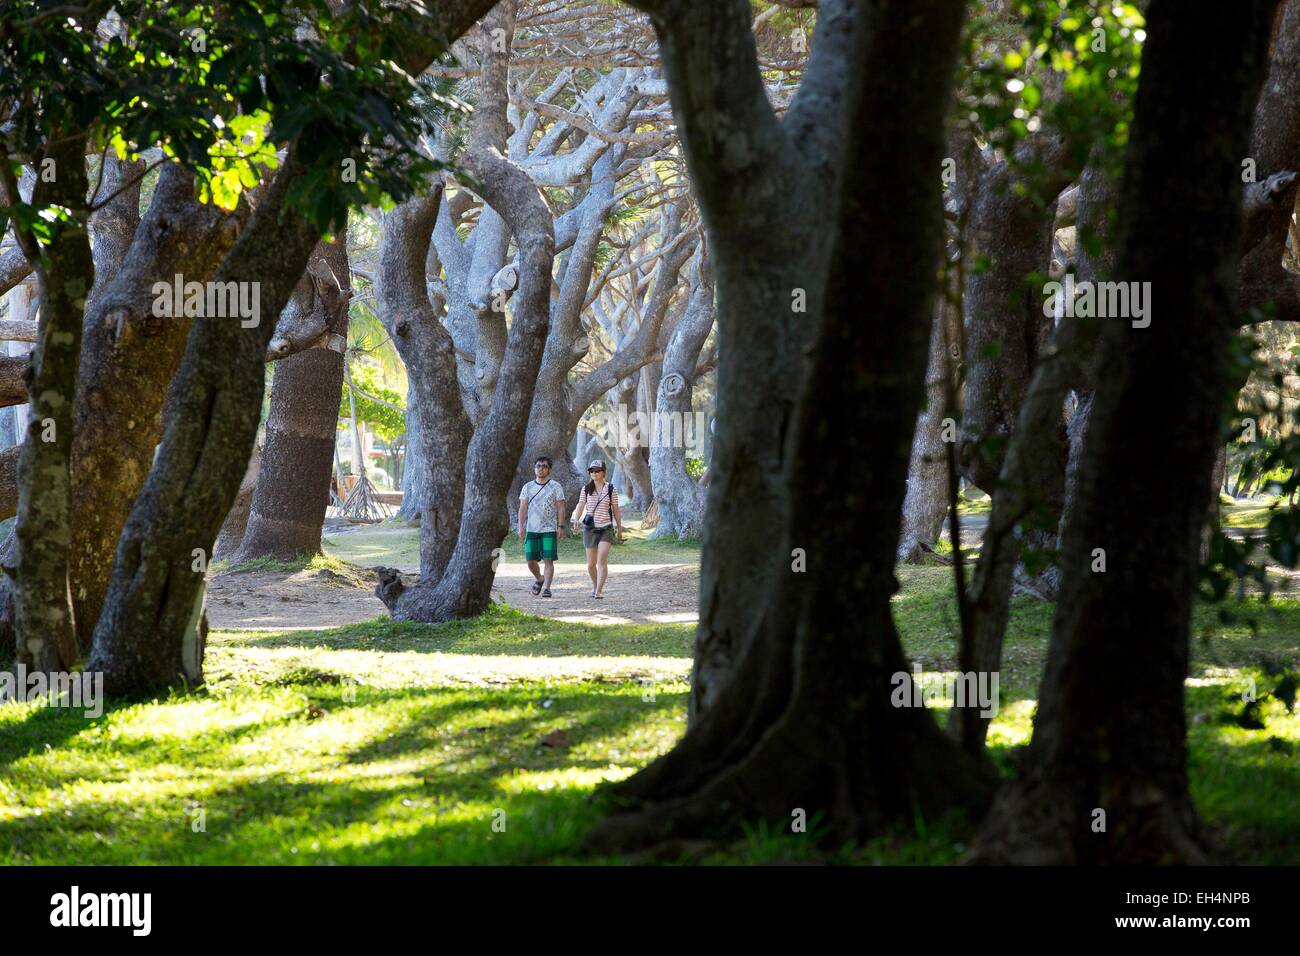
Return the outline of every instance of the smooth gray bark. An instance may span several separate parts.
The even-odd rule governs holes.
[[[950,373],[944,325],[950,306],[940,295],[936,299],[927,360],[925,404],[917,418],[908,471],[907,488],[902,511],[902,528],[897,554],[898,561],[917,564],[926,552],[922,545],[933,547],[941,535],[947,507],[948,477],[945,445],[942,439],[947,398],[946,378]]]
[[[685,428],[693,428],[694,408],[694,389],[698,356],[712,328],[714,320],[714,289],[708,265],[704,264],[682,319],[676,327],[665,351],[654,409],[663,421],[679,420],[682,424],[681,440],[661,434],[651,446],[649,466],[653,477],[654,497],[658,507],[659,521],[651,537],[699,538],[704,532],[705,488],[687,472]]]

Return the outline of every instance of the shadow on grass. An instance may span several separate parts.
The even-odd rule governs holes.
[[[555,657],[579,656],[600,657],[691,657],[695,624],[631,624],[601,625],[561,621],[529,614],[496,604],[488,612],[476,618],[433,625],[379,618],[367,622],[311,631],[249,632],[224,632],[220,639],[228,644],[267,648],[295,647],[392,652],[437,653],[498,656]]]
[[[150,705],[126,705],[104,714],[104,732],[78,737],[74,721],[38,721],[49,749],[29,735],[25,747],[6,740],[9,756],[22,765],[0,785],[0,859],[6,862],[151,863],[384,863],[525,862],[576,854],[580,839],[599,814],[587,799],[598,782],[631,772],[671,745],[681,730],[684,686],[645,701],[639,684],[534,684],[498,689],[431,688],[394,691],[362,687],[351,701],[337,684],[243,687],[224,695],[189,695]],[[542,735],[559,729],[568,735],[556,748],[542,745]]]

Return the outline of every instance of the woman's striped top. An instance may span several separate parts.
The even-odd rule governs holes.
[[[617,499],[617,492],[611,483],[606,482],[605,486],[599,490],[588,499],[587,485],[583,485],[576,511],[580,516],[577,520],[582,521],[589,513],[593,515],[594,523],[597,528],[607,527],[613,524],[612,505]]]

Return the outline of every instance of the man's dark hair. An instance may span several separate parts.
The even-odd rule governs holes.
[[[551,458],[546,456],[539,456],[535,461],[535,465],[539,463],[545,463],[549,468],[553,468],[553,463]]]

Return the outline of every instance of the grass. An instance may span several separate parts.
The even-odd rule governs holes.
[[[350,563],[334,555],[326,554],[304,554],[293,560],[289,561],[266,557],[248,560],[233,565],[226,561],[215,561],[210,567],[210,571],[215,574],[264,571],[290,573],[306,570],[311,571],[329,571],[339,574],[351,575],[356,570]]]
[[[605,626],[561,623],[498,607],[477,620],[434,626],[380,620],[319,631],[215,633],[210,640],[206,689],[153,702],[116,704],[98,718],[26,704],[0,706],[0,863],[490,863],[595,862],[581,854],[581,838],[603,811],[591,797],[601,783],[625,777],[671,747],[683,730],[692,638],[690,625]],[[1188,692],[1190,781],[1197,804],[1229,858],[1250,863],[1300,863],[1300,719],[1270,697],[1280,670],[1300,661],[1300,600],[1236,603],[1237,621],[1224,625],[1213,608],[1198,609]],[[1029,737],[1052,608],[1022,597],[1013,606],[991,748],[1001,766]],[[903,567],[894,607],[907,650],[930,673],[954,670],[957,626],[949,567]],[[916,826],[831,855],[831,860],[853,863],[947,863],[959,857],[967,833],[957,821],[916,821]],[[760,825],[704,861],[722,863],[823,859],[808,839]],[[1252,678],[1261,696],[1262,730],[1240,726],[1241,691]]]
[[[1288,498],[1273,496],[1263,496],[1238,501],[1221,494],[1220,499],[1222,525],[1228,528],[1249,529],[1264,529],[1275,511],[1285,512],[1290,510]]]
[[[958,505],[959,515],[987,515],[991,513],[992,503],[991,497],[985,493],[972,488],[964,488],[959,496]]]

